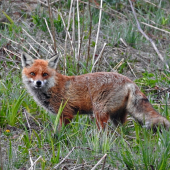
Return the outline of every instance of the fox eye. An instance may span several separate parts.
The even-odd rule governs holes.
[[[43,73],[43,77],[48,76],[48,73]]]
[[[31,72],[30,75],[35,76],[35,73],[33,72]]]

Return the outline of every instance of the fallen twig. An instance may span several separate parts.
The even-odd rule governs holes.
[[[3,170],[3,165],[2,158],[1,145],[1,136],[0,139],[0,169]],[[0,129],[0,137],[1,135],[1,127]]]
[[[45,48],[38,42],[24,29],[22,27],[22,29],[26,34],[28,37],[29,37],[36,43],[46,51],[52,55],[49,50],[48,50]]]
[[[107,154],[104,158],[103,167],[102,165],[102,170],[104,170],[104,167],[106,162]]]
[[[71,151],[67,154],[63,160],[54,167],[54,169],[55,169],[62,164],[73,151],[75,148],[74,146]]]
[[[31,160],[30,160],[32,165],[31,166],[28,170],[32,170],[33,168],[33,167],[40,158],[42,158],[42,156],[39,156],[35,161],[34,163],[31,158]],[[30,152],[30,151],[29,150],[29,152]]]
[[[124,45],[126,48],[128,46],[126,42],[121,38],[120,39],[120,40]]]
[[[107,155],[106,153],[97,163],[91,170],[95,170],[97,167],[102,161],[103,160],[105,160]],[[102,167],[102,169],[103,169],[103,168]]]
[[[31,127],[28,120],[27,111],[25,109],[24,112],[27,123],[29,129],[30,135],[31,137]]]
[[[145,32],[141,29],[139,22],[137,18],[136,13],[133,7],[131,0],[129,0],[130,5],[134,16],[137,24],[138,29],[147,40],[149,40],[157,54],[162,61],[166,66],[169,71],[169,67],[167,63],[165,63],[164,59],[156,46],[152,39],[147,36]]]
[[[113,70],[117,70],[124,62],[124,58],[122,58],[120,62],[113,68]]]
[[[147,26],[148,26],[155,29],[163,32],[166,33],[170,34],[170,32],[163,29],[161,29],[157,27],[151,25],[143,22],[140,23]]]
[[[31,166],[29,169],[30,170],[34,170],[33,166],[35,165],[32,159],[31,153],[29,149],[29,155]]]
[[[127,62],[128,65],[131,71],[135,77],[136,79],[137,77],[132,68],[131,67],[129,62]]]

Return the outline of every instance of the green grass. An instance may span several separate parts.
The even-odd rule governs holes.
[[[114,127],[110,121],[105,131],[99,131],[96,126],[94,119],[86,115],[77,115],[69,125],[62,127],[59,132],[57,128],[60,114],[62,113],[65,103],[61,105],[58,115],[51,115],[38,106],[32,98],[26,91],[21,80],[21,69],[20,59],[16,54],[23,50],[27,52],[28,48],[36,57],[36,51],[44,58],[52,57],[53,51],[52,41],[43,17],[45,17],[51,30],[51,25],[48,10],[49,9],[38,5],[37,8],[28,14],[22,10],[21,22],[15,19],[7,9],[0,13],[8,19],[4,23],[0,23],[0,123],[0,142],[3,153],[3,169],[7,170],[24,168],[29,169],[31,166],[31,159],[34,163],[41,155],[41,157],[35,164],[35,170],[41,169],[44,170],[53,169],[56,165],[60,170],[65,166],[69,169],[92,169],[103,156],[107,154],[106,161],[102,160],[96,169],[101,169],[104,163],[104,169],[145,169],[150,170],[157,169],[159,170],[170,169],[170,133],[163,129],[154,133],[153,131],[141,126],[128,117],[128,122],[123,126]],[[101,58],[96,65],[94,71],[111,71],[124,57],[124,62],[116,68],[118,72],[125,75],[130,75],[133,79],[136,74],[135,82],[148,97],[156,110],[170,121],[169,94],[167,90],[170,83],[170,73],[158,57],[150,44],[141,34],[138,30],[128,2],[124,0],[119,1],[112,1],[108,0],[104,1],[99,38],[95,60],[99,55],[104,43],[108,42]],[[61,16],[67,25],[71,0],[54,3],[53,5],[62,15],[58,13],[54,13],[54,23],[56,34],[57,51],[61,54],[60,62],[58,68],[61,73],[65,72],[64,67],[66,65],[66,75],[78,75],[88,73],[92,70],[92,58],[96,41],[96,35],[99,19],[99,9],[95,8],[95,5],[91,6],[92,20],[90,20],[88,5],[79,2],[80,16],[80,22],[81,54],[79,60],[77,59],[78,41],[79,36],[78,32],[77,3],[75,6],[75,24],[73,27],[73,16],[71,16],[69,30],[72,41],[74,28],[75,32],[74,50],[73,51],[68,37],[67,41],[66,54],[66,64],[64,60],[65,44],[65,38],[66,34]],[[139,22],[144,22],[165,30],[169,32],[170,21],[170,17],[166,9],[169,9],[170,3],[166,1],[153,0],[152,4],[139,0],[133,4],[136,11]],[[149,37],[153,39],[159,50],[164,52],[168,65],[169,63],[169,42],[166,34],[153,28],[141,24],[141,27]],[[88,59],[88,45],[89,39],[91,39],[90,50],[90,55]],[[91,38],[89,31],[90,21],[92,24],[92,30]],[[22,29],[26,30],[32,37],[31,39]],[[120,39],[120,37],[127,44],[126,48]],[[141,68],[145,71],[137,71],[136,66]],[[33,27],[29,27],[31,22],[35,23]],[[13,41],[9,43],[9,38]],[[28,128],[30,123],[31,129]],[[129,67],[130,62],[131,70]]]
[[[88,169],[91,169],[100,159],[105,154],[107,154],[106,162],[105,166],[118,168],[119,169],[152,169],[151,167],[158,169],[170,169],[170,157],[169,153],[170,149],[170,145],[169,141],[170,137],[170,133],[162,129],[162,133],[158,132],[154,134],[153,132],[142,127],[133,121],[129,121],[125,126],[114,129],[111,122],[108,127],[104,132],[98,130],[95,124],[95,120],[91,120],[88,116],[83,116],[77,115],[69,125],[63,126],[60,132],[59,131],[55,132],[58,118],[53,115],[49,115],[37,106],[30,96],[23,92],[22,88],[17,91],[17,87],[15,86],[12,92],[14,93],[18,100],[10,99],[9,95],[15,97],[11,92],[10,88],[12,84],[20,84],[22,81],[15,76],[11,79],[10,75],[4,83],[3,81],[3,87],[9,87],[9,91],[5,92],[3,88],[2,89],[3,98],[9,100],[4,100],[3,105],[7,104],[6,108],[1,107],[1,118],[3,117],[1,128],[3,125],[2,138],[6,145],[7,158],[4,163],[6,169],[18,169],[22,167],[30,167],[30,155],[34,161],[40,156],[42,156],[40,160],[36,164],[36,169],[50,169],[55,166],[73,149],[72,153],[69,156],[69,160],[65,163],[72,164],[69,166],[73,167],[76,165],[82,166],[86,162],[84,166]],[[32,115],[29,119],[33,129],[27,129],[27,122],[22,111],[25,108],[27,112]],[[8,103],[14,101],[14,106],[9,107],[15,109],[15,123],[13,124],[13,112],[11,112],[4,117],[3,112],[9,113]],[[166,112],[170,109],[166,106],[160,109],[161,113]],[[17,127],[17,130],[14,130],[8,125]],[[16,139],[15,136],[16,131],[20,132]],[[148,74],[144,74],[146,75],[151,78],[154,75]],[[17,103],[20,101],[20,107],[13,107],[19,104]],[[10,129],[9,133],[4,129]],[[98,168],[103,167],[100,164]],[[168,101],[165,99],[164,103]],[[40,126],[36,123],[39,122]],[[7,128],[4,127],[8,124]],[[34,116],[34,119],[30,118]],[[29,153],[30,150],[31,156]]]

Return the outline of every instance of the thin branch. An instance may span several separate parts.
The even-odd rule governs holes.
[[[27,123],[29,129],[30,135],[31,137],[31,127],[28,120],[27,111],[25,109],[24,112]]]
[[[18,68],[16,69],[20,70],[20,68],[17,64],[16,61],[13,60],[9,53],[14,54],[14,55],[17,54],[16,56],[18,56],[18,54],[9,50],[5,48],[3,48],[3,49],[7,54],[13,62],[14,63],[16,67],[14,68]]]
[[[14,52],[7,49],[8,48],[3,48],[4,51],[7,52],[8,52],[20,58],[20,55]],[[11,58],[10,56],[11,60],[13,59]],[[7,54],[8,54],[9,53],[7,53]]]
[[[0,139],[0,169],[3,170],[3,165],[2,158],[1,145],[1,136]],[[0,129],[0,137],[1,135],[1,127]]]
[[[127,62],[128,65],[131,71],[135,77],[136,79],[137,77],[132,68],[131,67],[129,62]]]
[[[54,167],[54,169],[58,168],[58,166],[60,166],[67,158],[73,151],[75,148],[74,146],[71,151],[67,154],[63,160]]]
[[[145,2],[150,4],[153,5],[153,6],[163,10],[167,13],[169,14],[168,10],[160,7],[149,1],[145,0],[144,0]]]
[[[38,56],[38,57],[36,55],[33,56],[36,58],[38,58],[39,57],[40,58],[41,57],[37,50],[31,45],[32,44],[26,41],[30,46],[33,50]],[[29,49],[29,51],[30,51],[30,50]]]
[[[161,29],[157,27],[151,25],[143,22],[140,23],[150,27],[163,32],[166,33],[170,34],[170,32],[163,29]]]
[[[13,43],[19,45],[19,43],[10,39],[6,37],[2,34],[0,34],[0,36]]]
[[[131,0],[129,0],[130,5],[134,16],[137,24],[138,29],[147,40],[149,40],[157,54],[162,61],[166,66],[169,71],[169,67],[167,63],[165,63],[164,59],[159,51],[156,46],[152,39],[147,36],[145,32],[141,29],[140,24],[137,18],[136,13],[133,7]]]
[[[104,170],[104,167],[106,162],[107,154],[104,158],[103,167],[102,165],[102,170]]]
[[[106,159],[107,154],[105,154],[97,163],[91,170],[95,170],[100,163],[105,159]]]
[[[75,1],[77,0],[73,0],[73,10],[72,23],[72,40],[73,44],[72,42],[73,46],[73,54],[76,59],[75,48]]]
[[[91,73],[93,71],[94,67],[98,61],[101,57],[103,53],[105,47],[107,43],[104,43],[103,47],[98,57],[92,67]]]
[[[164,72],[163,72],[160,73],[165,76],[169,81],[170,79]]]
[[[61,13],[62,12],[60,12],[56,9],[52,8],[53,11],[59,14],[63,23],[65,31],[66,31],[66,35],[67,33],[70,40],[70,42],[72,49],[72,51],[74,51],[73,44],[70,33],[69,32],[66,26],[65,22]],[[40,0],[38,0],[40,3],[46,7],[48,7],[45,3]]]
[[[158,107],[163,106],[170,106],[170,104],[164,104],[158,103],[154,104],[152,103],[153,106],[160,106]]]
[[[24,29],[22,27],[22,30],[27,34],[25,35],[29,35],[27,36],[29,37],[42,48],[46,51],[52,55],[52,53],[50,53],[50,51],[45,48],[38,42]]]
[[[67,44],[67,40],[68,34],[66,34],[65,38],[65,42],[64,55],[64,65],[63,69],[65,74],[66,74],[66,68],[67,64],[66,61],[67,63],[66,58]],[[67,30],[69,30],[71,17],[71,13],[73,2],[73,0],[71,0],[70,8],[68,21],[67,28]]]
[[[120,62],[113,68],[113,70],[117,70],[124,62],[124,58],[122,58]]]
[[[121,38],[120,39],[120,40],[124,45],[126,48],[128,46],[126,42]]]
[[[31,167],[27,170],[32,170],[33,167],[37,162],[41,157],[42,159],[42,156],[39,156],[35,161],[34,163],[32,160],[32,164]]]
[[[56,44],[55,35],[55,30],[54,25],[53,16],[50,3],[50,0],[47,0],[48,4],[49,15],[50,21],[52,32],[52,37],[54,38],[52,38],[54,46],[54,50],[56,54],[56,46],[57,48]],[[48,25],[48,24],[47,23],[47,25]]]
[[[49,33],[52,40],[53,45],[54,43],[54,39],[52,34],[49,28],[46,18],[42,18],[45,20],[45,23]]]
[[[111,15],[111,16],[114,16],[114,17],[116,16],[117,18],[119,18],[119,19],[124,19],[124,20],[129,18],[127,18],[128,17],[122,14],[123,14],[115,10],[110,8],[109,6],[107,6],[108,9],[111,10],[111,12],[109,12],[103,9],[102,9],[104,13],[105,12],[107,14]],[[100,9],[100,7],[95,5],[90,4],[90,6],[97,9]],[[79,0],[79,2],[87,5],[89,4],[89,2],[84,2],[84,1]],[[113,14],[113,13],[116,13],[116,14]],[[120,15],[119,17],[118,15]],[[117,15],[117,14],[119,14]],[[122,16],[120,17],[120,16]],[[122,18],[123,17],[123,18]],[[125,19],[124,18],[125,18]]]
[[[80,54],[80,33],[81,35],[80,30],[80,22],[79,9],[79,0],[77,0],[77,13],[78,27],[78,47],[77,60],[79,58]]]
[[[15,44],[20,46],[26,50],[30,53],[32,54],[30,55],[32,55],[36,58],[37,58],[35,54],[31,52],[28,48],[17,42],[10,39],[6,37],[1,34],[0,35],[1,36],[10,42],[14,43]],[[33,49],[38,55],[39,56],[40,56],[37,51],[38,50],[35,50],[30,43],[26,41],[31,47],[32,48],[33,48]],[[19,54],[9,51],[11,53],[15,55],[20,58],[21,57],[17,55]],[[20,37],[19,37],[22,41],[24,39]]]
[[[29,151],[29,155],[31,166],[29,169],[30,170],[34,170],[34,166],[33,168],[34,165],[34,162],[33,162],[30,150]]]
[[[43,44],[47,45],[48,49],[53,53],[55,53],[53,48],[51,47],[53,46],[46,41],[45,40],[41,40],[41,43],[45,43]],[[60,49],[65,50],[59,45],[58,45]]]
[[[99,18],[98,29],[97,33],[95,46],[92,60],[92,64],[94,64],[95,56],[97,48],[98,40],[100,29],[101,20],[102,10],[102,6],[103,0],[101,0],[100,5],[100,9]]]
[[[90,0],[89,0],[88,5],[89,13],[90,19],[89,32],[89,38],[88,49],[88,53],[86,65],[86,70],[88,66],[88,62],[90,57],[90,52],[91,38],[91,34],[92,30],[91,32],[92,28],[92,16],[90,6]]]
[[[81,52],[82,43],[84,36],[83,32],[84,34],[84,5],[83,3],[83,8],[82,12],[83,16],[82,17],[82,26],[80,30],[80,45],[78,55],[77,68],[77,73],[79,73],[80,64],[79,64]]]

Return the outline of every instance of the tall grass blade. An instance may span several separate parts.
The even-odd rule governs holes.
[[[14,22],[10,16],[8,15],[3,11],[2,12],[8,20],[13,26]]]
[[[7,117],[9,117],[7,119],[9,124],[12,126],[14,126],[16,122],[17,118],[18,110],[19,110],[23,100],[25,96],[25,90],[24,90],[14,104],[12,104],[12,107],[10,103],[8,103],[8,108],[9,108]]]
[[[56,133],[58,122],[59,124],[59,120],[63,110],[65,107],[68,101],[68,99],[64,104],[63,106],[63,101],[61,104],[59,108],[58,113],[55,120],[54,125],[54,133]]]

